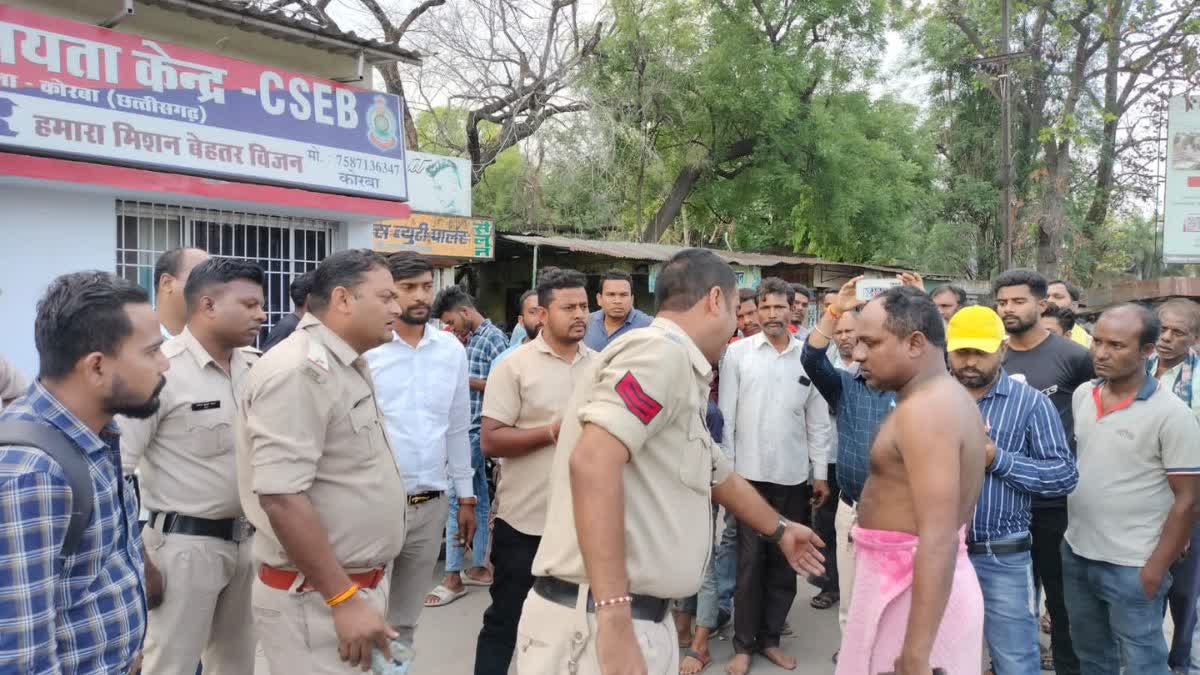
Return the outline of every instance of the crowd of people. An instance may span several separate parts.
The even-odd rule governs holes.
[[[416,253],[337,252],[290,284],[293,308],[255,349],[266,318],[261,267],[184,248],[164,253],[155,268],[155,296],[112,273],[80,272],[56,278],[39,303],[34,328],[40,372],[30,384],[0,362],[0,673],[251,674],[259,648],[273,673],[347,673],[409,658],[411,647],[435,673],[437,656],[414,643],[420,617],[485,586],[491,599],[475,643],[475,675],[575,673],[693,675],[712,666],[711,639],[729,627],[735,652],[723,671],[743,675],[761,658],[789,671],[798,665],[782,641],[802,580],[814,585],[813,609],[837,611],[842,640],[829,665],[842,675],[958,673],[1199,673],[1200,552],[1191,547],[1200,513],[1200,304],[1176,298],[1153,308],[1130,303],[1105,309],[1089,333],[1075,318],[1082,297],[1073,285],[1021,269],[998,275],[987,304],[970,305],[963,289],[943,285],[929,292],[915,273],[870,302],[860,298],[857,278],[821,294],[774,277],[740,290],[733,270],[709,250],[687,249],[664,264],[656,280],[656,316],[636,310],[632,277],[616,269],[601,276],[593,312],[585,274],[547,267],[521,298],[511,335],[492,323],[460,286],[435,291],[432,262]],[[1049,652],[1039,650],[1039,623],[1051,634]],[[1175,628],[1169,645],[1162,631],[1167,610]],[[433,581],[443,551],[446,574]]]

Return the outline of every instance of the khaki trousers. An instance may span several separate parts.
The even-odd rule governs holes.
[[[855,573],[855,557],[854,548],[850,538],[851,530],[857,521],[856,507],[847,505],[844,501],[839,500],[835,518],[835,526],[837,537],[837,564],[839,579],[839,626],[844,635],[849,614],[853,592]]]
[[[533,591],[529,593],[523,607],[517,636],[516,657],[517,675],[600,675],[595,642],[596,623],[594,614],[585,612],[586,590],[584,585],[577,607],[571,608],[548,601]],[[662,622],[634,621],[634,632],[646,662],[648,675],[678,675],[680,658],[676,631],[669,613]]]
[[[419,504],[407,506],[406,533],[403,550],[394,561],[389,594],[387,619],[389,624],[400,634],[398,639],[412,645],[418,620],[424,607],[424,599],[434,585],[433,575],[443,541],[449,503],[445,494],[436,498]]]
[[[310,590],[299,593],[271,588],[255,578],[252,596],[254,625],[271,673],[282,675],[298,674],[311,675],[361,675],[362,671],[352,667],[340,659],[332,612],[319,592]],[[361,595],[383,615],[386,611],[386,603],[390,574],[385,573],[380,585],[374,589],[360,591]]]
[[[239,543],[208,537],[172,533],[165,535],[148,526],[143,529],[143,540],[150,559],[163,574],[164,588],[163,604],[148,613],[148,625],[144,643],[142,672],[146,675],[173,675],[195,673],[197,664],[203,660],[205,674],[215,675],[246,675],[254,670],[256,644],[251,625],[250,595],[256,568],[252,556],[252,538]]]

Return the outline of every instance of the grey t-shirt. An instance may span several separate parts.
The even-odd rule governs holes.
[[[1167,479],[1172,475],[1194,475],[1200,472],[1200,427],[1186,404],[1148,377],[1142,389],[1125,407],[1117,406],[1100,417],[1093,393],[1096,385],[1090,382],[1077,390],[1074,396],[1074,410],[1079,448],[1078,456],[1079,484],[1068,498],[1068,527],[1064,537],[1075,553],[1084,558],[1130,567],[1142,567],[1156,547],[1175,497]]]
[[[1031,350],[1019,351],[1009,347],[1003,366],[1008,373],[1049,397],[1061,420],[1069,447],[1074,453],[1076,446],[1072,405],[1072,395],[1079,386],[1091,380],[1095,375],[1090,353],[1086,349],[1070,340],[1052,334]],[[1044,508],[1050,506],[1065,507],[1066,501],[1065,497],[1043,498],[1034,496],[1032,508]]]

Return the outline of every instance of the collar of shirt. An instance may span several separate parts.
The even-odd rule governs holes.
[[[981,397],[980,402],[991,398],[995,396],[1008,397],[1011,393],[1013,388],[1017,384],[1008,375],[1005,369],[1001,368],[997,379],[989,388],[985,394]]]
[[[603,310],[597,310],[589,315],[589,321],[607,336],[609,336],[605,322],[605,316]],[[613,331],[614,335],[623,329],[632,325],[640,312],[637,308],[631,308],[624,321],[617,329]]]
[[[175,337],[169,332],[165,325],[160,323],[160,331],[162,336],[164,340],[169,341]]]
[[[297,330],[312,330],[318,334],[322,343],[342,364],[353,367],[360,356],[358,352],[310,312],[305,314],[297,326]]]
[[[1130,402],[1135,401],[1143,401],[1149,399],[1157,390],[1159,386],[1159,382],[1153,376],[1149,376],[1144,379],[1142,384],[1130,400]],[[1099,392],[1106,381],[1104,378],[1097,378],[1092,381],[1096,392]]]
[[[556,353],[543,338],[544,333],[540,331],[538,336],[529,343],[533,345],[533,348],[560,360],[567,361],[563,357]],[[577,350],[574,356],[569,362],[572,366],[585,356],[585,352],[592,351],[581,341],[577,343]]]
[[[109,444],[85,425],[67,408],[43,386],[40,380],[34,382],[27,394],[26,403],[33,412],[67,435],[82,449],[89,454],[105,452],[110,448]],[[111,437],[114,444],[121,433],[115,421],[110,420],[102,429],[101,434],[105,437]]]
[[[693,367],[702,377],[709,377],[712,373],[712,365],[687,333],[673,321],[658,316],[651,324],[665,331],[668,337],[686,347]]]
[[[440,330],[430,324],[426,324],[421,337],[415,347],[410,344],[393,331],[393,338],[390,344],[395,344],[416,351],[426,348],[433,344],[450,340],[457,343],[458,341],[453,334],[443,330]]]
[[[765,346],[775,351],[781,355],[785,355],[792,351],[802,349],[804,343],[789,335],[788,346],[780,353],[769,341],[765,332],[761,332],[749,339],[753,342],[753,349],[760,349]]]
[[[485,319],[475,330],[470,333],[470,338],[474,338],[483,334],[487,329],[493,325],[490,319]]]
[[[171,343],[171,348],[187,352],[195,361],[198,366],[203,369],[211,364],[223,373],[224,371],[194,335],[190,332],[190,328],[186,327]],[[230,371],[240,372],[248,359],[244,348],[233,349],[231,356]],[[179,352],[171,352],[170,355]]]

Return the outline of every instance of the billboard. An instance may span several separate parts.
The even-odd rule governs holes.
[[[464,216],[472,216],[471,183],[471,162],[467,159],[407,151],[407,164],[409,203],[412,209],[423,213]]]
[[[407,199],[407,182],[402,125],[402,101],[396,96],[354,88],[333,82],[7,6],[0,4],[0,147],[95,161],[394,200]]]
[[[1167,263],[1200,263],[1200,98],[1177,96],[1171,98],[1169,105],[1164,221],[1163,259]]]
[[[471,259],[492,259],[494,255],[494,228],[491,220],[430,214],[413,213],[409,218],[382,222],[372,226],[372,249],[381,252],[413,251],[431,256]]]

